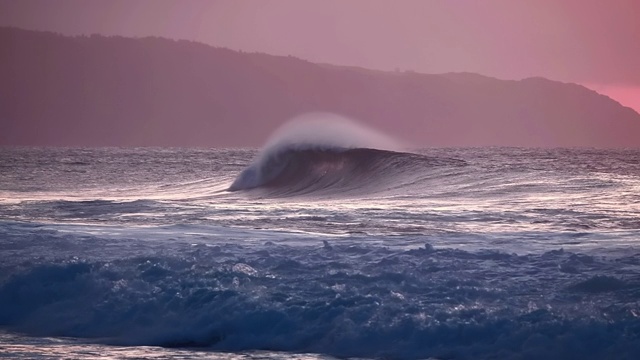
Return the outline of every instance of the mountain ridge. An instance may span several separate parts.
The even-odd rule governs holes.
[[[640,115],[612,99],[579,85],[536,77],[518,80],[502,80],[474,73],[423,74],[410,71],[384,71],[345,66],[315,63],[295,57],[243,52],[190,41],[153,37],[135,38],[96,35],[71,37],[54,33],[0,27],[0,58],[0,78],[5,79],[0,86],[0,145],[123,146],[260,146],[277,126],[300,113],[320,111],[332,112],[351,117],[418,146],[640,147]]]

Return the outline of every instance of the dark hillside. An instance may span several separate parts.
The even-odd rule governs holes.
[[[421,146],[555,146],[640,147],[640,115],[610,99],[578,85],[533,78],[517,81],[505,81],[474,74],[451,74],[431,75],[408,72],[385,72],[317,64],[295,58],[239,52],[192,42],[152,38],[138,39],[100,36],[74,37],[9,28],[0,29],[0,145],[126,146],[259,146],[274,128],[291,117],[308,111],[329,111],[352,117]]]

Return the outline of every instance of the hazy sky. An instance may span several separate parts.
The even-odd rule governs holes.
[[[292,55],[313,61],[386,70],[410,70],[428,73],[460,71],[474,72],[505,79],[517,79],[533,76],[543,76],[551,79],[584,84],[640,111],[640,0],[529,0],[449,1],[303,0],[216,1],[162,0],[0,0],[0,24],[39,30],[47,30],[68,34],[89,34],[94,33],[130,36],[156,36],[194,40],[218,46],[281,55]]]

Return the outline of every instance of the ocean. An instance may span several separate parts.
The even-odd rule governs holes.
[[[640,355],[640,150],[489,148],[392,150],[317,144],[312,146],[273,146],[261,153],[258,149],[109,148],[0,148],[0,358],[305,359],[637,359]]]

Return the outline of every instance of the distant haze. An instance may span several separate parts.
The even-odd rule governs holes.
[[[388,70],[409,70],[426,73],[473,72],[504,79],[519,79],[534,76],[540,76],[556,80],[584,84],[640,111],[640,2],[635,0],[518,0],[462,1],[434,0],[427,1],[325,0],[194,1],[190,0],[35,0],[0,0],[0,25],[52,31],[73,35],[98,33],[108,35],[139,36],[158,36],[177,39],[187,39],[238,50],[262,52],[277,55],[291,55],[315,62]]]
[[[0,27],[0,111],[0,145],[123,146],[261,146],[276,128],[292,117],[311,112],[331,112],[358,120],[385,133],[421,146],[631,147],[640,149],[640,114],[583,86],[536,77],[519,80],[501,80],[472,73],[424,74],[411,71],[378,71],[313,63],[293,57],[240,52],[184,40],[178,41],[152,37],[138,39],[99,35],[70,37],[52,33]],[[335,133],[305,128],[304,135],[336,137]],[[321,116],[315,123],[329,127],[332,117]],[[345,140],[352,141],[355,135],[351,134]]]

